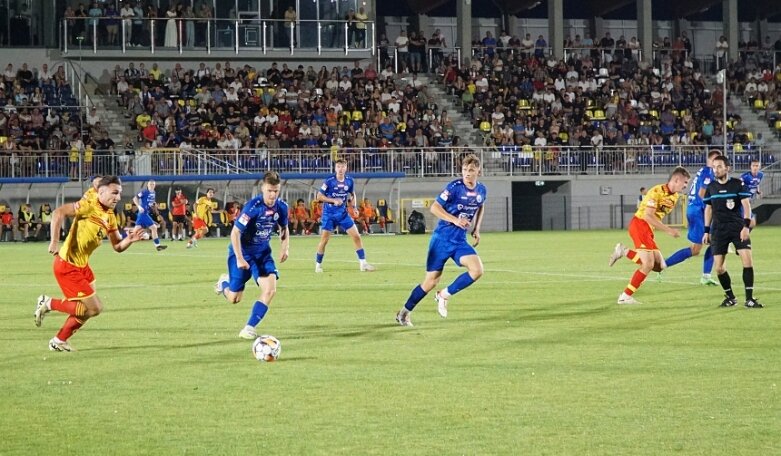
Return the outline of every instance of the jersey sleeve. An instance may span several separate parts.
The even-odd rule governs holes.
[[[278,225],[283,228],[289,224],[289,209],[288,204],[282,201],[278,201],[279,212],[280,216],[278,221]]]
[[[254,212],[255,210],[255,205],[246,204],[242,210],[240,214],[234,222],[234,227],[236,227],[239,231],[243,233],[247,226],[255,216]]]
[[[436,200],[440,205],[445,206],[447,203],[449,201],[456,197],[455,195],[456,191],[456,180],[447,185],[445,189],[437,196]]]
[[[328,196],[326,192],[327,192],[328,188],[328,180],[325,180],[319,189],[319,193],[325,195],[323,196]]]

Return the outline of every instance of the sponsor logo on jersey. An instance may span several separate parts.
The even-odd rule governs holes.
[[[272,216],[270,215],[274,214],[274,210],[272,209],[268,209],[266,210],[264,215],[267,216]]]
[[[250,217],[245,213],[246,214],[242,214],[239,219],[239,223],[246,226],[250,219]]]

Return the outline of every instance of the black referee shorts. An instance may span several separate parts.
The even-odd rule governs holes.
[[[728,248],[729,244],[734,244],[736,251],[747,249],[751,250],[751,243],[750,238],[744,241],[740,240],[740,230],[733,230],[726,230],[722,231],[716,230],[711,233],[711,241],[710,243],[713,255],[726,255],[728,252]]]

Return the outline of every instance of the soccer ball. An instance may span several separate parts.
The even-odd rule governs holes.
[[[281,351],[281,342],[273,336],[269,335],[261,335],[252,343],[252,353],[258,361],[265,362],[272,362],[279,358]]]

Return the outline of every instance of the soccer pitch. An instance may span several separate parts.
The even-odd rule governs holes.
[[[744,309],[740,261],[732,254],[727,259],[739,303],[736,308],[720,309],[721,288],[699,286],[702,258],[697,257],[666,271],[660,284],[653,273],[636,295],[641,306],[620,306],[614,303],[636,267],[625,259],[609,269],[606,261],[616,241],[630,242],[624,231],[485,234],[479,248],[486,274],[475,285],[450,299],[450,318],[440,319],[431,293],[412,314],[413,328],[398,327],[393,317],[423,275],[428,236],[368,236],[364,240],[368,260],[379,267],[376,273],[360,273],[350,239],[337,236],[327,247],[323,275],[313,273],[316,236],[292,237],[290,260],[278,265],[281,277],[276,298],[258,331],[279,337],[283,347],[279,362],[267,364],[253,360],[249,342],[238,338],[258,290],[250,285],[242,303],[233,306],[212,293],[215,280],[225,270],[227,239],[202,241],[197,249],[186,250],[183,242],[169,243],[169,250],[155,254],[151,242],[138,243],[119,256],[104,244],[91,260],[105,311],[70,339],[77,353],[52,353],[46,346],[64,320],[64,314],[50,313],[40,329],[33,326],[34,299],[42,293],[60,297],[45,244],[0,244],[4,292],[0,298],[2,346],[0,353],[0,454],[124,455],[129,454],[388,454],[711,455],[781,454],[780,342],[781,312],[781,228],[761,227],[753,232],[757,295],[766,309]],[[659,234],[661,248],[668,255],[689,242]],[[443,287],[462,271],[450,263],[444,272]]]

